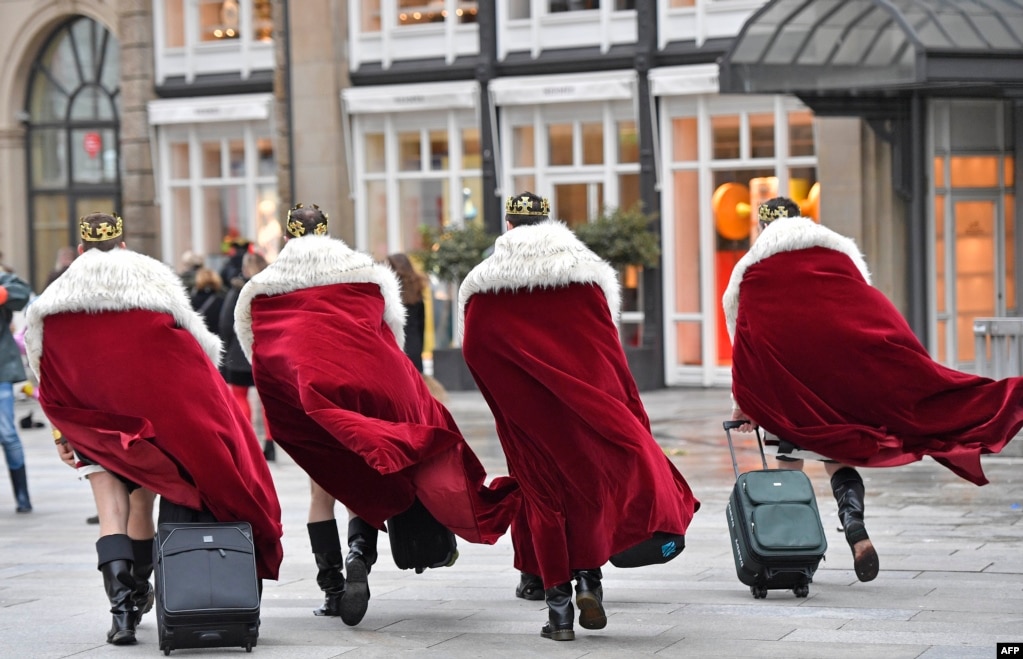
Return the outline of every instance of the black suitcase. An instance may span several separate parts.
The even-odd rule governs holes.
[[[244,647],[249,653],[257,643],[260,620],[260,584],[257,576],[251,527],[247,522],[159,523],[157,532],[155,569],[157,620],[160,649],[168,656],[173,649],[191,648]]]
[[[754,599],[766,598],[768,590],[791,589],[797,597],[806,597],[813,577],[827,549],[827,543],[812,484],[807,476],[800,470],[768,469],[759,428],[755,431],[763,469],[739,474],[730,431],[742,425],[743,421],[725,421],[724,425],[736,479],[726,510],[726,516],[737,575],[742,583],[749,586]]]
[[[414,569],[418,574],[429,568],[437,568],[453,565],[458,556],[456,539],[453,533],[434,518],[417,498],[410,508],[387,521],[387,528],[393,561],[399,569]]]

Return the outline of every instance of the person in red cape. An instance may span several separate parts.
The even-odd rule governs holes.
[[[1023,377],[997,381],[947,368],[932,359],[895,306],[871,284],[865,260],[852,240],[799,215],[798,205],[786,198],[774,198],[758,208],[762,232],[734,269],[722,300],[733,347],[733,419],[751,421],[739,430],[752,431],[754,423],[794,446],[833,461],[828,468],[841,519],[860,580],[868,581],[878,574],[877,557],[863,524],[863,482],[854,467],[895,467],[931,457],[960,477],[978,485],[987,484],[979,456],[999,452],[1023,426]]]
[[[549,218],[549,201],[528,191],[507,200],[506,209],[507,232],[495,242],[493,254],[471,271],[460,287],[459,303],[465,360],[492,411],[511,475],[521,483],[523,512],[512,524],[516,568],[523,573],[518,594],[531,579],[540,578],[549,612],[541,636],[557,640],[574,640],[572,586],[574,578],[580,626],[596,630],[606,626],[600,568],[613,556],[645,541],[658,532],[684,535],[699,504],[689,486],[655,441],[636,385],[627,364],[616,324],[621,301],[616,271],[581,243],[565,225]]]
[[[404,309],[395,272],[328,235],[328,216],[315,205],[298,205],[288,212],[288,239],[275,262],[245,284],[236,307],[236,332],[253,368],[253,376],[275,441],[302,467],[316,484],[349,509],[349,553],[342,565],[335,519],[309,520],[310,540],[319,571],[317,581],[328,595],[327,610],[339,592],[338,614],[347,625],[359,624],[368,609],[368,575],[377,555],[377,534],[387,520],[411,508],[417,499],[442,524],[467,541],[492,544],[504,533],[519,505],[518,486],[511,478],[500,478],[485,487],[486,473],[446,408],[431,395],[423,378],[403,351]]]
[[[117,644],[133,643],[139,615],[135,603],[144,585],[133,576],[135,558],[127,531],[130,490],[145,489],[161,495],[160,521],[164,521],[165,509],[201,512],[221,521],[246,521],[252,525],[259,577],[276,579],[282,558],[280,506],[261,447],[246,419],[241,415],[217,369],[221,345],[190,305],[185,289],[171,269],[156,260],[124,248],[122,218],[96,212],[80,219],[81,255],[29,306],[26,345],[29,364],[40,380],[40,405],[54,427],[57,443],[68,440],[84,469],[92,485],[100,516],[99,564],[115,620],[107,641]]]

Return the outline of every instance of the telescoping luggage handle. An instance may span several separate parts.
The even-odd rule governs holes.
[[[723,422],[723,427],[726,433],[733,466],[733,470],[737,479],[739,476],[739,469],[737,464],[736,455],[730,433],[731,429],[736,429],[747,423],[752,423],[746,420],[727,420]],[[754,425],[754,430],[764,469],[768,468],[761,435],[759,427]]]

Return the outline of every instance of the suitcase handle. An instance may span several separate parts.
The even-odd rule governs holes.
[[[730,432],[731,430],[736,429],[747,423],[753,423],[747,420],[727,420],[723,422],[723,428],[725,431],[731,456],[735,477],[739,478],[739,471],[735,451]],[[754,430],[764,470],[768,469],[763,443],[759,426],[754,425]]]

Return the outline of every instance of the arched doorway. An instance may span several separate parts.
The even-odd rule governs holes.
[[[30,279],[37,292],[45,283],[59,249],[79,243],[75,225],[78,217],[93,211],[114,212],[119,209],[121,197],[119,145],[120,85],[119,45],[115,37],[100,24],[88,18],[79,16],[67,21],[53,32],[39,52],[30,74],[25,112],[28,120],[26,139],[29,211]]]

